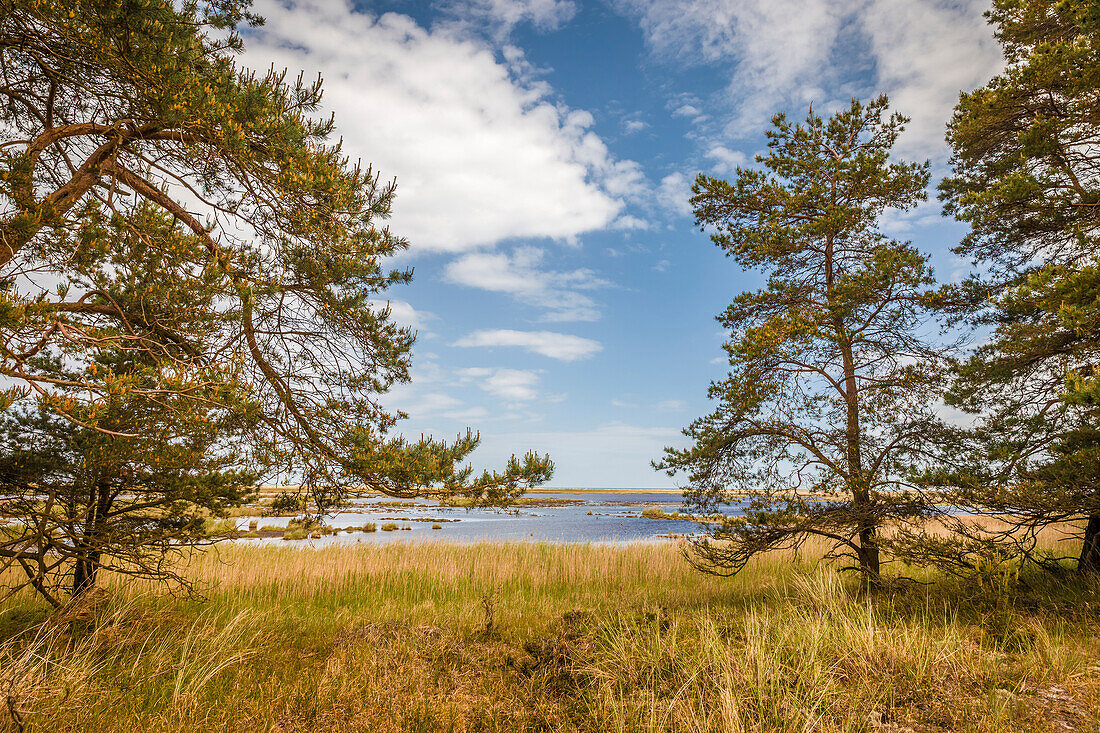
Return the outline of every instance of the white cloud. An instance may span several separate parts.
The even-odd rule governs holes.
[[[754,130],[768,117],[775,106],[776,94],[808,92],[805,85],[825,68],[835,39],[840,29],[844,6],[853,4],[853,0],[621,0],[621,6],[637,16],[650,45],[657,53],[680,61],[736,64],[732,93],[737,102],[737,125],[751,126]],[[690,115],[688,104],[677,109],[677,114]]]
[[[691,182],[686,175],[680,172],[674,172],[663,177],[660,183],[658,194],[660,204],[668,210],[682,216],[688,216],[692,214],[692,208],[690,202],[691,194]]]
[[[507,66],[499,63],[489,45],[445,30],[427,31],[407,16],[390,13],[378,17],[352,10],[344,0],[305,0],[289,7],[273,0],[261,0],[255,8],[267,21],[247,39],[244,62],[264,71],[271,65],[305,70],[307,80],[318,69],[325,75],[325,108],[334,112],[345,152],[373,165],[385,178],[396,177],[399,185],[391,226],[418,248],[458,252],[515,237],[569,238],[610,225],[624,206],[623,198],[646,186],[638,164],[614,159],[591,128],[592,115],[552,102],[548,85],[516,78],[514,58]],[[520,16],[536,20],[548,18],[545,2],[518,3]],[[489,3],[500,10],[509,3]]]
[[[503,400],[510,402],[525,402],[538,398],[537,386],[540,380],[539,372],[531,370],[520,370],[505,368],[493,368],[475,367],[456,370],[456,375],[460,381],[467,382],[473,381],[483,390]]]
[[[443,413],[443,417],[462,423],[481,422],[492,419],[494,416],[485,408],[480,406],[476,406],[459,410],[455,410]]]
[[[545,253],[542,249],[531,247],[518,247],[510,255],[503,253],[474,253],[465,255],[449,263],[445,268],[444,277],[450,282],[511,295],[520,301],[547,310],[542,320],[555,322],[576,321],[593,321],[599,319],[599,312],[595,302],[581,291],[589,291],[609,285],[607,281],[597,277],[592,270],[585,268],[568,271],[551,271],[538,269]]]
[[[628,119],[623,122],[623,126],[625,134],[634,134],[640,132],[650,126],[646,122],[636,119]]]
[[[476,331],[461,338],[452,345],[462,347],[498,347],[503,346],[520,347],[534,353],[567,362],[590,357],[602,350],[602,346],[596,341],[573,335],[542,331],[533,332],[502,329]]]
[[[484,390],[501,399],[513,402],[520,402],[534,400],[537,396],[536,386],[539,381],[539,375],[532,371],[508,369],[498,369],[480,385]]]
[[[904,212],[896,209],[886,209],[880,218],[879,225],[882,231],[889,236],[904,238],[916,228],[943,223],[944,219],[941,212],[941,206],[933,194],[927,200]]]
[[[612,224],[612,228],[619,230],[627,230],[625,231],[637,230],[648,231],[651,227],[650,222],[630,215],[622,215]]]
[[[469,403],[447,392],[473,386],[513,406],[539,398],[538,386],[541,379],[539,370],[523,370],[495,367],[476,367],[447,370],[437,365],[432,357],[415,368],[412,382],[395,385],[384,399],[387,409],[398,409],[406,413],[415,423],[442,418],[466,423],[515,419],[521,416],[496,410],[491,412],[483,405]],[[471,401],[478,402],[479,398],[474,396]],[[553,396],[550,401],[556,400],[559,396]]]
[[[746,165],[748,159],[746,155],[740,151],[732,150],[722,145],[714,145],[707,153],[707,157],[713,161],[711,173],[717,175],[729,175],[733,173],[737,167]]]
[[[981,15],[989,6],[988,0],[961,0],[957,3],[938,0],[909,0],[901,4],[895,0],[874,0],[863,17],[863,25],[870,37],[876,62],[880,87],[890,93],[892,105],[911,119],[904,137],[899,141],[899,149],[912,155],[928,155],[930,150],[944,147],[945,126],[961,91],[968,91],[986,83],[1003,65],[1001,49]]]
[[[776,110],[789,109],[797,120],[810,102],[827,111],[854,96],[867,97],[880,91],[888,92],[895,107],[914,119],[901,143],[904,154],[943,157],[943,129],[960,90],[971,89],[985,82],[1001,65],[1000,49],[982,15],[989,0],[619,0],[619,7],[637,19],[654,53],[679,63],[701,63],[728,67],[731,81],[724,95],[733,117],[722,133],[734,139],[757,134]],[[679,103],[674,114],[687,114],[696,103]]]
[[[401,385],[391,391],[386,400],[388,409],[397,409],[403,411],[413,419],[422,419],[446,413],[464,405],[463,401],[452,396],[441,392],[429,392],[419,393],[409,385]]]
[[[459,379],[463,380],[478,379],[490,376],[493,372],[493,369],[484,367],[473,367],[471,368],[465,368],[456,370],[455,374]]]
[[[694,99],[693,103],[681,103],[677,100],[672,101],[670,105],[671,113],[672,117],[680,117],[689,118],[694,125],[702,125],[712,118],[701,109],[702,104],[692,96],[685,96],[681,95],[681,99],[687,98]]]

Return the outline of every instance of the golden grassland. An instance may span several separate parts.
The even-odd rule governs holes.
[[[675,545],[363,544],[320,549],[226,545],[190,557],[184,569],[204,597],[174,597],[145,582],[110,583],[95,609],[77,609],[51,618],[29,594],[11,599],[0,612],[0,682],[9,705],[30,731],[1034,731],[1100,731],[1100,585],[1002,577],[963,582],[922,576],[930,585],[910,584],[863,596],[852,579],[813,559],[818,548],[760,558],[734,580],[703,575],[690,568]],[[0,727],[16,728],[11,715],[0,708]]]

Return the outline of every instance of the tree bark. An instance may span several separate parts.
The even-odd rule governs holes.
[[[834,313],[832,321],[842,359],[843,369],[843,395],[846,406],[846,422],[845,429],[847,476],[846,481],[858,519],[859,549],[857,553],[862,582],[865,587],[877,586],[880,579],[880,553],[877,541],[877,523],[869,513],[870,495],[862,465],[862,437],[860,423],[859,389],[852,344],[842,319]],[[826,297],[831,307],[834,301],[834,279],[833,236],[827,234],[825,253]]]
[[[107,516],[111,503],[108,481],[100,480],[94,486],[90,500],[81,539],[78,544],[77,562],[74,569],[72,595],[74,599],[94,587],[102,553],[102,542],[106,528]]]
[[[1083,544],[1077,569],[1078,574],[1091,574],[1100,573],[1100,515],[1091,515],[1087,521]]]

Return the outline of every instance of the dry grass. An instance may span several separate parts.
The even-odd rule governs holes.
[[[1100,731],[1100,600],[1097,586],[1044,583],[994,588],[943,581],[864,596],[831,568],[788,555],[761,558],[733,581],[692,572],[672,545],[400,544],[314,548],[225,546],[191,558],[187,570],[206,599],[168,597],[153,585],[131,581],[109,587],[109,604],[85,620],[42,622],[46,611],[27,595],[14,599],[0,615],[0,676],[29,730],[48,731],[520,731]]]

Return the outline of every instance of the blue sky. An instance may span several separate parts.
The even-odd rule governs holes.
[[[395,389],[386,403],[409,413],[404,432],[448,437],[473,426],[483,437],[474,465],[499,465],[511,452],[549,451],[558,467],[551,486],[666,487],[676,483],[648,465],[666,445],[684,443],[679,429],[710,409],[705,387],[724,373],[721,330],[713,318],[737,293],[759,282],[723,256],[694,225],[688,203],[690,182],[698,172],[727,176],[761,151],[768,118],[779,110],[801,119],[810,103],[823,112],[884,91],[913,122],[899,145],[899,156],[932,160],[939,176],[946,170],[943,131],[959,92],[981,85],[1001,66],[999,48],[981,15],[988,3],[897,0],[474,0],[370,2],[256,0],[266,26],[247,34],[244,63],[263,70],[273,65],[325,77],[327,111],[333,112],[347,152],[399,183],[391,228],[412,243],[401,263],[415,267],[415,283],[387,294],[395,318],[418,329],[412,383]],[[949,252],[962,230],[942,217],[934,196],[926,207],[887,219],[885,229],[931,253],[940,279],[958,278],[966,269]]]

